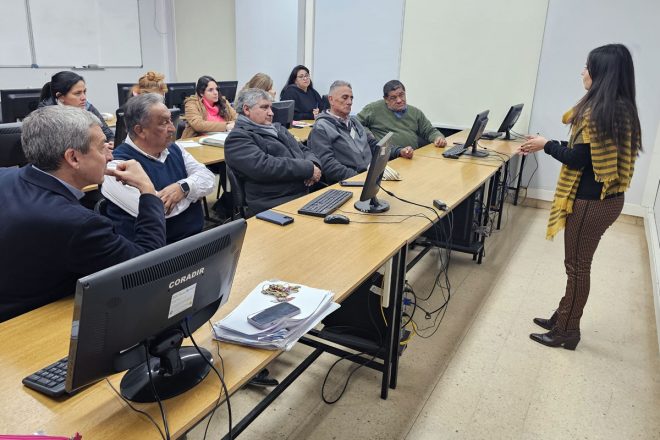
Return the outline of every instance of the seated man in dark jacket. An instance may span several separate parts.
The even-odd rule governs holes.
[[[271,95],[260,89],[245,89],[239,94],[234,105],[239,115],[234,128],[225,140],[225,161],[243,183],[248,211],[250,216],[284,203],[308,193],[310,186],[319,181],[321,174],[318,160],[308,147],[298,142],[287,130],[278,123],[272,124]]]
[[[98,118],[86,110],[69,106],[49,106],[35,110],[25,119],[22,126],[22,146],[30,165],[20,168],[0,168],[0,205],[2,209],[2,220],[0,224],[0,242],[3,248],[0,259],[0,322],[11,318],[74,293],[77,279],[158,248],[165,244],[165,222],[162,202],[158,197],[151,181],[137,162],[128,161],[112,170],[106,168],[106,164],[112,157]],[[83,187],[103,182],[104,173],[111,175],[123,183],[137,188],[141,194],[139,202],[139,214],[134,222],[136,240],[132,242],[115,233],[109,220],[82,206],[78,201],[84,194]]]
[[[353,95],[351,86],[348,82],[337,80],[331,85],[328,97],[330,109],[323,112],[318,116],[308,139],[308,144],[314,153],[319,157],[324,173],[324,178],[327,183],[334,183],[349,178],[367,170],[378,142],[374,137],[359,121],[355,116],[349,116],[352,108]],[[398,157],[412,158],[414,149],[410,147],[393,146],[390,159]]]

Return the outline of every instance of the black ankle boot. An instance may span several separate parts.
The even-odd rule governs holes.
[[[552,347],[564,346],[562,347],[569,350],[575,350],[576,347],[580,340],[580,330],[571,330],[564,332],[556,329],[552,329],[547,333],[543,334],[539,333],[534,333],[530,334],[530,339],[541,344]]]
[[[539,318],[533,318],[533,322],[543,328],[547,330],[551,330],[554,326],[557,321],[557,312],[555,311],[549,319]]]

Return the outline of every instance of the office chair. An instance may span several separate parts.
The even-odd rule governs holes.
[[[0,124],[0,167],[5,167],[22,166],[26,164],[27,160],[24,155],[21,143],[22,123],[20,122],[13,123]]]
[[[233,199],[235,212],[232,217],[233,220],[240,218],[247,218],[247,205],[245,199],[245,194],[243,182],[238,177],[231,169],[228,165],[226,170],[231,189],[230,193],[231,193]]]

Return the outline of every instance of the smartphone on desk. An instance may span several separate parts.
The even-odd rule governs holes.
[[[270,222],[281,226],[285,226],[289,224],[293,223],[294,219],[292,217],[269,210],[257,214],[256,217],[258,219]]]
[[[282,302],[260,311],[247,317],[248,322],[259,329],[266,329],[274,326],[281,321],[294,316],[300,313],[300,308],[287,302]]]

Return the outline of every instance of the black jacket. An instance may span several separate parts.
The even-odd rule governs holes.
[[[277,132],[276,136],[267,130],[252,125],[244,121],[240,117],[225,141],[225,161],[243,183],[248,211],[250,216],[297,198],[308,193],[308,188],[303,182],[313,176],[313,167],[320,162],[307,146],[300,143],[283,127],[278,123],[272,124]]]
[[[322,110],[322,99],[319,93],[315,89],[310,86],[306,92],[301,89],[294,84],[290,84],[284,88],[280,94],[280,100],[295,100],[294,116],[294,120],[314,120],[313,110],[316,108]]]

